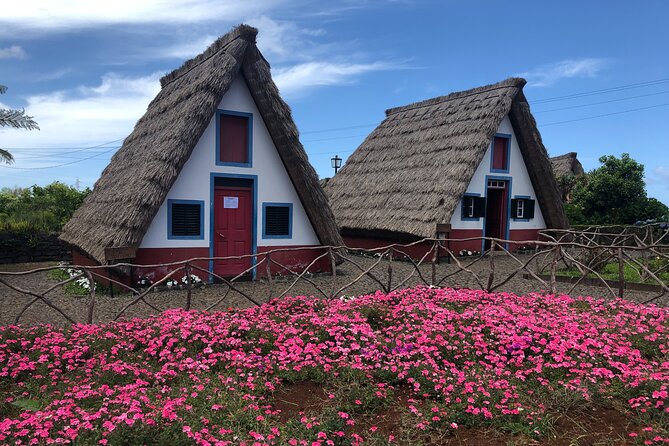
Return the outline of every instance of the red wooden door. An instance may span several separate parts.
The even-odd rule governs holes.
[[[485,236],[493,238],[506,239],[507,211],[507,196],[508,182],[504,182],[504,188],[495,188],[489,187],[487,191],[485,226]],[[485,249],[490,248],[490,242],[486,239]]]
[[[253,195],[251,189],[238,187],[221,187],[214,190],[214,222],[213,235],[214,257],[240,256],[252,254]],[[214,260],[214,273],[223,277],[233,277],[248,269],[251,265],[251,256],[243,259]]]

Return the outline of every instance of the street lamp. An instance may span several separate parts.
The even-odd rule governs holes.
[[[342,159],[337,156],[339,155],[335,155],[335,157],[331,158],[331,163],[334,170],[336,176],[338,170],[342,167],[341,166]]]

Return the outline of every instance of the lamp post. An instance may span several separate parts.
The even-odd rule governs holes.
[[[335,155],[335,157],[331,158],[331,163],[335,173],[336,176],[337,172],[341,166],[342,159],[337,156],[339,155]]]

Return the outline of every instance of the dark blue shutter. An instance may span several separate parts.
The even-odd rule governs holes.
[[[172,236],[200,236],[201,234],[200,220],[201,208],[200,204],[172,203],[171,218]]]

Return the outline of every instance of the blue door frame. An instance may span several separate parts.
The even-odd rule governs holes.
[[[210,226],[209,237],[209,253],[210,257],[214,257],[214,214],[214,196],[215,182],[216,178],[220,178],[241,179],[250,180],[252,184],[252,194],[253,198],[252,211],[252,252],[253,256],[251,260],[252,267],[257,264],[257,213],[257,209],[258,179],[258,175],[239,174],[217,173],[212,172],[210,175],[210,217],[209,222]],[[210,259],[209,266],[209,272],[213,274],[214,266],[214,261]],[[252,280],[256,279],[256,268],[252,269]],[[213,277],[210,273],[209,281],[213,283]]]
[[[506,217],[505,234],[504,238],[509,241],[510,229],[510,222],[512,187],[512,177],[502,176],[486,175],[485,180],[485,192],[486,204],[485,215],[483,219],[483,229],[482,236],[486,237],[487,212],[488,204],[488,181],[491,180],[506,181],[508,186],[507,189],[506,204],[507,208]],[[481,253],[485,252],[485,238],[482,241],[482,248]],[[508,249],[508,243],[505,243],[505,249]]]

